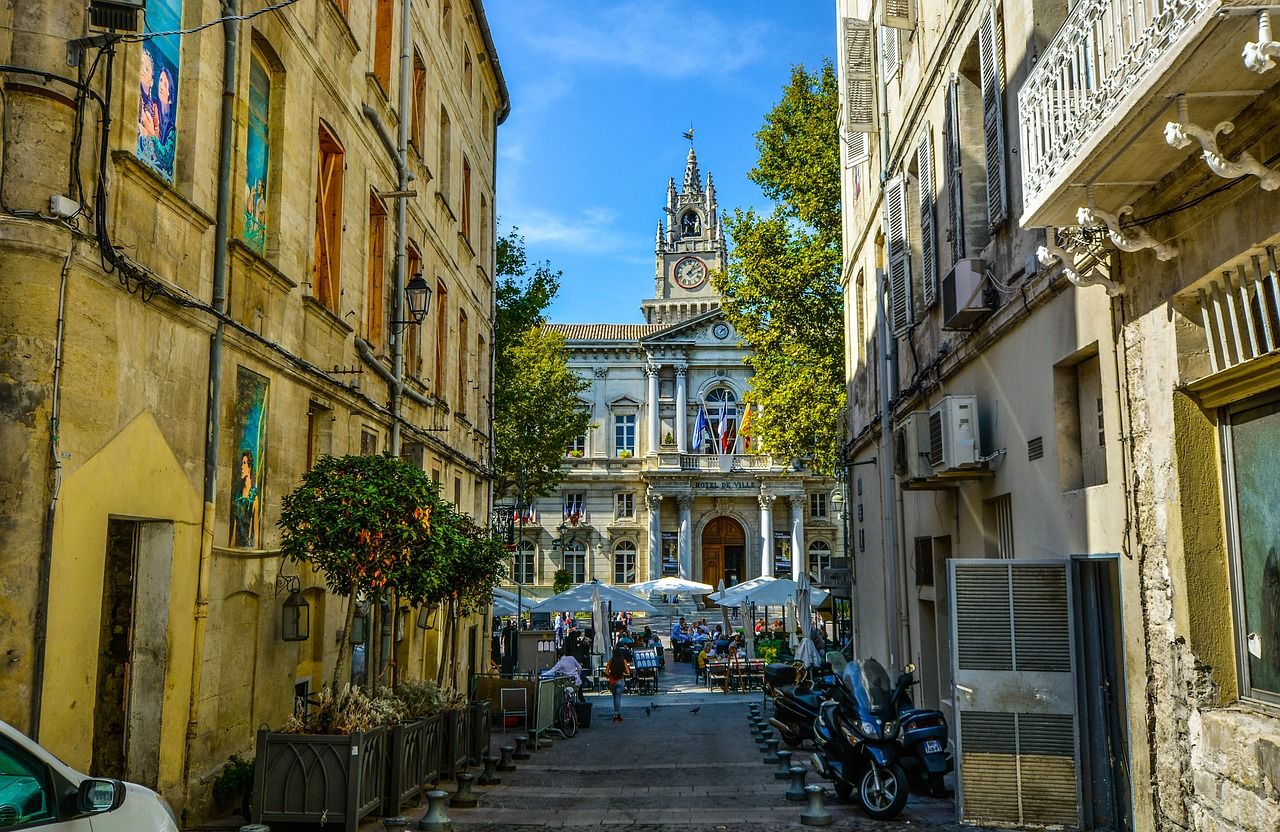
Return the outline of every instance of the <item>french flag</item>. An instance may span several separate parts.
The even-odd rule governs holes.
[[[729,453],[731,445],[730,439],[728,435],[727,409],[727,404],[723,404],[720,410],[719,419],[717,429],[719,436],[719,443],[722,455]]]

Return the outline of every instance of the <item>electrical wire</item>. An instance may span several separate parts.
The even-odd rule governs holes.
[[[294,4],[299,0],[279,0],[281,1],[255,11],[243,14],[223,16],[200,24],[191,28],[156,32],[147,32],[122,36],[118,39],[123,42],[140,42],[156,38],[193,34],[223,23],[233,21],[246,21],[263,14],[281,9]]]

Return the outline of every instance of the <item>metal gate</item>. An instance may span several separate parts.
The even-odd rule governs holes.
[[[949,560],[949,576],[953,609],[951,620],[957,763],[957,814],[961,823],[1080,827],[1080,820],[1073,609],[1069,559],[1055,560]]]

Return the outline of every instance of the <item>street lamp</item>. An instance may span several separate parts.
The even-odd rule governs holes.
[[[278,575],[275,585],[276,598],[283,591],[288,591],[288,597],[282,606],[281,637],[284,642],[300,642],[309,640],[309,604],[300,592],[300,580],[298,576]]]
[[[394,333],[398,334],[411,325],[419,325],[425,320],[430,304],[432,291],[421,272],[415,274],[405,287],[404,291],[410,319],[404,320],[393,320],[391,324]]]

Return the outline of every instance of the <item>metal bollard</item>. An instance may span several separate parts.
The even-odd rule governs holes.
[[[776,757],[780,744],[780,740],[776,738],[771,738],[766,741],[766,745],[765,754],[763,762],[766,765],[773,765],[776,761]]]
[[[791,759],[794,753],[786,749],[776,752],[776,758],[778,762],[778,767],[775,771],[774,776],[775,780],[785,780],[790,778]]]
[[[445,806],[449,795],[444,791],[438,789],[427,792],[428,810],[418,823],[417,829],[427,832],[449,832],[452,828],[451,820],[446,813]]]
[[[472,784],[475,776],[466,772],[457,774],[458,789],[448,803],[451,808],[474,808],[478,803],[478,798],[472,791]]]
[[[517,736],[515,740],[514,752],[511,759],[521,761],[530,759],[530,749],[528,748],[529,738],[527,735],[522,736]]]
[[[766,729],[761,731],[758,744],[758,749],[762,752],[767,751],[767,743],[773,736],[773,731]]]
[[[797,765],[790,767],[789,774],[791,781],[790,786],[785,794],[786,800],[796,802],[803,802],[807,800],[805,790],[806,786],[805,782],[807,774],[807,768]]]
[[[477,780],[478,784],[484,786],[501,784],[501,779],[497,768],[500,758],[490,754],[485,754],[482,758],[484,768],[482,773]]]
[[[410,821],[408,817],[400,816],[383,818],[384,831],[390,832],[393,830],[407,829]]]
[[[811,785],[804,788],[808,805],[805,811],[801,816],[801,824],[808,826],[830,826],[833,822],[833,818],[825,808],[824,801],[826,790],[822,785]]]
[[[500,749],[501,756],[497,764],[497,771],[503,772],[508,771],[515,771],[517,767],[512,756],[514,749],[512,746],[502,746]]]

